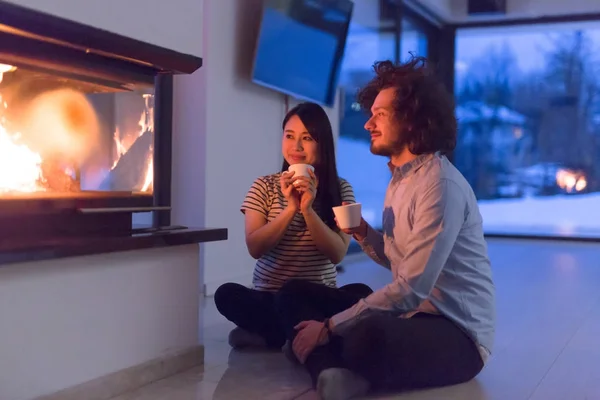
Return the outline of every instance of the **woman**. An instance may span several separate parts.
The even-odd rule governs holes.
[[[336,286],[336,264],[341,262],[347,251],[350,238],[337,228],[332,208],[346,202],[355,202],[352,188],[348,182],[338,177],[335,159],[334,141],[330,122],[323,108],[314,103],[301,103],[288,112],[283,122],[282,152],[284,159],[282,172],[258,178],[251,187],[240,209],[245,215],[245,230],[247,247],[253,258],[257,259],[253,277],[253,289],[234,283],[227,283],[218,288],[215,294],[215,301],[218,311],[238,326],[229,334],[229,344],[235,348],[256,346],[280,349],[285,343],[286,338],[275,307],[274,296],[284,283],[291,279],[302,279],[330,286]],[[291,164],[310,164],[315,168],[309,179],[287,171]],[[373,291],[368,286],[361,284],[351,284],[342,288],[365,297]]]

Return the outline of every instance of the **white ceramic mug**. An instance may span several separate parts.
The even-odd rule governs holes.
[[[361,203],[353,203],[350,204],[333,207],[333,211],[338,225],[341,229],[349,229],[358,227],[360,225],[362,217],[361,210]]]
[[[309,170],[314,172],[314,168],[312,165],[308,164],[294,164],[289,166],[288,171],[291,172],[295,172],[294,177],[298,177],[303,176],[309,178],[311,177],[309,173]]]

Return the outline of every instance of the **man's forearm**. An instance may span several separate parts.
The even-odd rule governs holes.
[[[358,243],[366,254],[377,263],[389,269],[390,269],[390,264],[389,260],[385,254],[383,234],[377,231],[368,224],[366,224],[366,231],[364,235],[356,234],[355,233],[354,238]]]
[[[430,227],[422,228],[418,234],[414,234],[407,239],[407,252],[411,256],[405,256],[401,263],[402,271],[394,270],[394,280],[386,286],[375,291],[365,298],[360,300],[353,306],[331,317],[335,333],[340,333],[370,311],[375,312],[392,312],[403,313],[415,310],[429,297],[447,261],[456,240],[460,226],[460,217],[455,215],[456,222],[452,219],[446,219],[445,229],[440,231],[437,226],[441,225],[436,222]]]
[[[362,318],[362,314],[368,311],[368,306],[363,298],[351,307],[331,317],[328,322],[330,331],[331,332],[336,335],[344,335],[344,333],[349,327],[353,326],[355,322],[359,320],[359,314]]]

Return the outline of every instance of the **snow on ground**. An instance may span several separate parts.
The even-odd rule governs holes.
[[[512,199],[503,199],[484,201],[479,202],[480,209],[484,222],[484,228],[497,230],[506,227],[534,230],[538,230],[543,227],[556,233],[567,234],[574,234],[589,231],[600,231],[600,192],[581,195],[558,195],[554,196]]]
[[[536,234],[578,234],[595,236],[600,234],[600,193],[579,195],[560,195],[544,197],[479,201],[480,210],[484,220],[484,228],[489,232]],[[340,137],[337,144],[337,157],[339,174],[350,182],[354,189],[357,200],[362,203],[363,216],[371,225],[380,226],[385,193],[390,177],[386,158],[375,156],[370,153],[368,143]]]

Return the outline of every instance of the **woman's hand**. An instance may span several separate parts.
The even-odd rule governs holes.
[[[294,178],[295,172],[286,171],[281,174],[280,178],[280,182],[282,193],[287,201],[288,207],[297,212],[300,207],[300,198],[298,192],[295,190],[293,182],[298,178]]]
[[[314,201],[316,197],[318,184],[318,180],[316,176],[312,170],[309,170],[310,178],[305,177],[301,176],[295,179],[294,186],[297,192],[300,193],[300,211],[304,214],[311,211]]]

